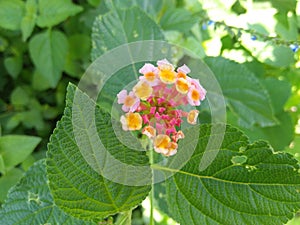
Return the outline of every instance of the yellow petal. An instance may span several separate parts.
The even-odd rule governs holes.
[[[139,113],[134,113],[130,112],[125,115],[127,124],[128,130],[140,130],[142,126],[142,118]]]
[[[151,95],[153,91],[152,87],[145,81],[139,81],[133,88],[133,90],[136,96],[142,100],[147,100]]]

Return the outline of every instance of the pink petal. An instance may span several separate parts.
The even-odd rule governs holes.
[[[145,63],[145,64],[139,71],[139,73],[144,74],[148,73],[149,72],[157,72],[157,68],[153,65],[149,63]]]
[[[118,100],[118,104],[123,104],[125,101],[126,96],[127,98],[127,90],[123,90],[121,91],[117,94]]]
[[[174,70],[174,66],[166,59],[162,59],[164,60],[159,60],[157,61],[157,65],[160,67],[165,67],[166,66],[172,68],[172,70]]]
[[[136,98],[135,101],[135,103],[131,106],[129,111],[131,112],[135,112],[138,108],[140,104],[140,99]]]
[[[191,72],[190,68],[184,64],[184,65],[178,68],[177,71],[178,72],[183,72],[181,73],[187,74]]]

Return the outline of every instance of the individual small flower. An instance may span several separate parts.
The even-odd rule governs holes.
[[[202,101],[204,100],[206,95],[206,91],[200,84],[199,80],[195,79],[190,79],[191,85],[190,84],[190,89],[187,95],[189,104],[193,106],[198,106],[200,105],[200,101]]]
[[[157,62],[158,67],[159,71],[159,77],[162,82],[166,84],[171,84],[175,83],[177,76],[176,72],[174,71],[174,67],[168,60],[164,59]]]
[[[299,48],[300,47],[296,44],[291,44],[289,45],[290,49],[294,52],[297,52]]]
[[[189,90],[190,85],[188,81],[187,80],[183,78],[179,78],[178,80],[177,78],[176,85],[176,90],[182,94],[186,94]]]
[[[159,72],[158,68],[149,63],[147,63],[138,71],[145,76],[143,76],[138,77],[140,80],[144,80],[148,82],[151,86],[154,86],[158,84],[159,82],[158,74]]]
[[[154,141],[153,145],[154,143],[154,149],[156,152],[166,154],[168,151],[168,147],[171,140],[169,136],[164,134],[159,134],[159,135],[155,137]]]
[[[198,90],[194,88],[192,88],[188,93],[188,101],[190,105],[195,106],[199,106],[200,104],[200,94]]]
[[[118,104],[123,104],[122,109],[125,112],[133,112],[138,108],[140,103],[140,99],[136,97],[134,93],[131,91],[128,96],[127,94],[127,90],[121,90],[117,96],[118,98]]]
[[[185,137],[184,133],[180,130],[179,131],[175,133],[172,137],[172,139],[175,143],[176,142],[179,140],[184,138]]]
[[[120,121],[122,124],[122,129],[126,131],[129,130],[131,131],[136,130],[140,130],[142,127],[142,118],[140,114],[139,113],[135,113],[129,112],[124,115],[121,116]]]
[[[251,35],[250,39],[251,37],[251,41],[252,39],[253,41],[257,40],[257,36],[255,35]]]
[[[146,135],[147,137],[151,139],[155,137],[156,135],[156,131],[154,127],[150,126],[147,126],[143,128],[142,134]]]
[[[150,84],[145,81],[139,81],[133,88],[133,92],[134,92],[136,96],[142,100],[147,100],[151,95],[153,91],[153,89],[150,85]]]
[[[195,124],[196,124],[199,113],[199,111],[197,110],[192,110],[188,113],[187,118],[187,122],[194,125]]]

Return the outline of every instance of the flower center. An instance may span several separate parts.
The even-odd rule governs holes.
[[[198,91],[195,89],[193,89],[191,95],[192,100],[196,101],[200,99],[200,95]]]
[[[156,79],[156,76],[153,72],[149,72],[144,75],[147,81],[152,82]]]
[[[134,98],[130,96],[126,96],[125,100],[124,101],[124,105],[128,107],[132,106],[135,102],[135,99]]]
[[[168,70],[161,70],[159,74],[160,78],[162,81],[163,82],[167,84],[171,84],[175,82],[176,80],[176,73],[174,71]]]

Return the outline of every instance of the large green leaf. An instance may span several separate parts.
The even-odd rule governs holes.
[[[65,109],[64,115],[51,136],[48,148],[47,171],[50,182],[50,187],[56,204],[67,212],[77,217],[96,220],[103,218],[121,211],[126,211],[140,203],[148,194],[151,186],[145,183],[145,185],[131,185],[121,184],[125,178],[131,179],[137,183],[143,180],[151,182],[151,171],[149,166],[148,159],[144,151],[136,151],[122,145],[117,138],[112,126],[112,120],[109,114],[105,113],[86,95],[72,85],[69,85],[67,95],[67,105]],[[126,170],[116,164],[111,164],[110,157],[129,166],[132,170]],[[106,152],[103,153],[97,144],[100,139],[106,149]],[[95,110],[94,119],[86,115],[93,110]],[[134,168],[140,168],[144,166],[146,170],[143,174]],[[95,126],[95,133],[90,133],[90,128]],[[119,183],[110,180],[119,179]]]
[[[291,92],[291,88],[289,82],[282,80],[278,80],[273,78],[269,78],[261,81],[266,88],[270,96],[275,115],[278,121],[277,125],[269,127],[263,127],[256,125],[250,128],[241,127],[244,132],[249,137],[251,141],[261,140],[261,139],[269,141],[269,142],[275,150],[282,150],[291,143],[294,135],[294,125],[291,117],[289,112],[284,112],[284,106],[289,97]],[[234,125],[238,125],[237,118],[228,114],[228,119],[229,123]]]
[[[18,30],[20,29],[22,17],[24,13],[24,2],[20,0],[1,0],[0,3],[0,27],[11,30]]]
[[[79,220],[66,214],[55,205],[48,186],[48,182],[46,174],[45,161],[41,160],[34,164],[34,166],[29,169],[17,185],[10,189],[8,196],[0,211],[0,224],[10,225],[15,224],[54,224],[77,225],[85,224],[89,225],[96,224],[91,222]]]
[[[187,32],[191,29],[193,25],[195,25],[198,20],[199,22],[199,17],[198,15],[194,15],[189,11],[185,9],[181,8],[177,8],[175,9],[170,9],[165,12],[160,21],[160,23],[163,29],[168,30],[177,30],[183,32]]]
[[[81,6],[73,4],[71,0],[50,0],[52,1],[44,0],[39,0],[38,8],[39,10],[39,14],[37,18],[37,25],[40,27],[51,27],[60,23],[67,19],[70,16],[72,16],[82,11],[83,9]]]
[[[259,225],[263,224],[274,225],[280,225],[287,222],[300,207],[300,181],[299,166],[294,158],[290,155],[286,153],[275,153],[267,143],[262,141],[251,144],[250,145],[246,136],[236,129],[229,126],[227,127],[223,142],[216,158],[206,170],[202,171],[199,170],[199,165],[211,136],[211,125],[202,125],[200,128],[200,134],[197,147],[192,156],[184,167],[179,170],[173,170],[174,176],[170,178],[166,181],[166,196],[169,209],[167,212],[181,224],[198,224],[205,225],[209,224],[236,225],[244,224],[251,225]],[[172,171],[169,167],[158,166],[153,168],[160,171],[165,171],[169,173]]]
[[[106,52],[123,44],[144,40],[162,40],[163,36],[161,30],[153,20],[144,12],[140,8],[136,7],[133,7],[129,9],[115,10],[110,12],[102,16],[97,17],[94,23],[92,37],[93,48],[92,51],[92,60],[94,60],[101,55]]]
[[[248,127],[257,124],[263,127],[276,125],[277,121],[274,115],[269,95],[267,91],[255,75],[242,65],[236,63],[221,57],[215,58],[206,58],[205,61],[215,75],[220,84],[221,87],[228,106],[237,116],[241,125]]]
[[[29,49],[30,55],[37,69],[42,76],[48,80],[48,86],[54,88],[58,82],[61,77],[62,70],[63,70],[68,48],[68,42],[66,36],[61,32],[48,30],[44,32],[36,35],[30,40],[29,45]]]
[[[2,156],[5,167],[8,170],[17,165],[26,159],[32,152],[41,140],[39,137],[28,136],[22,135],[8,135],[0,137],[0,155]]]

